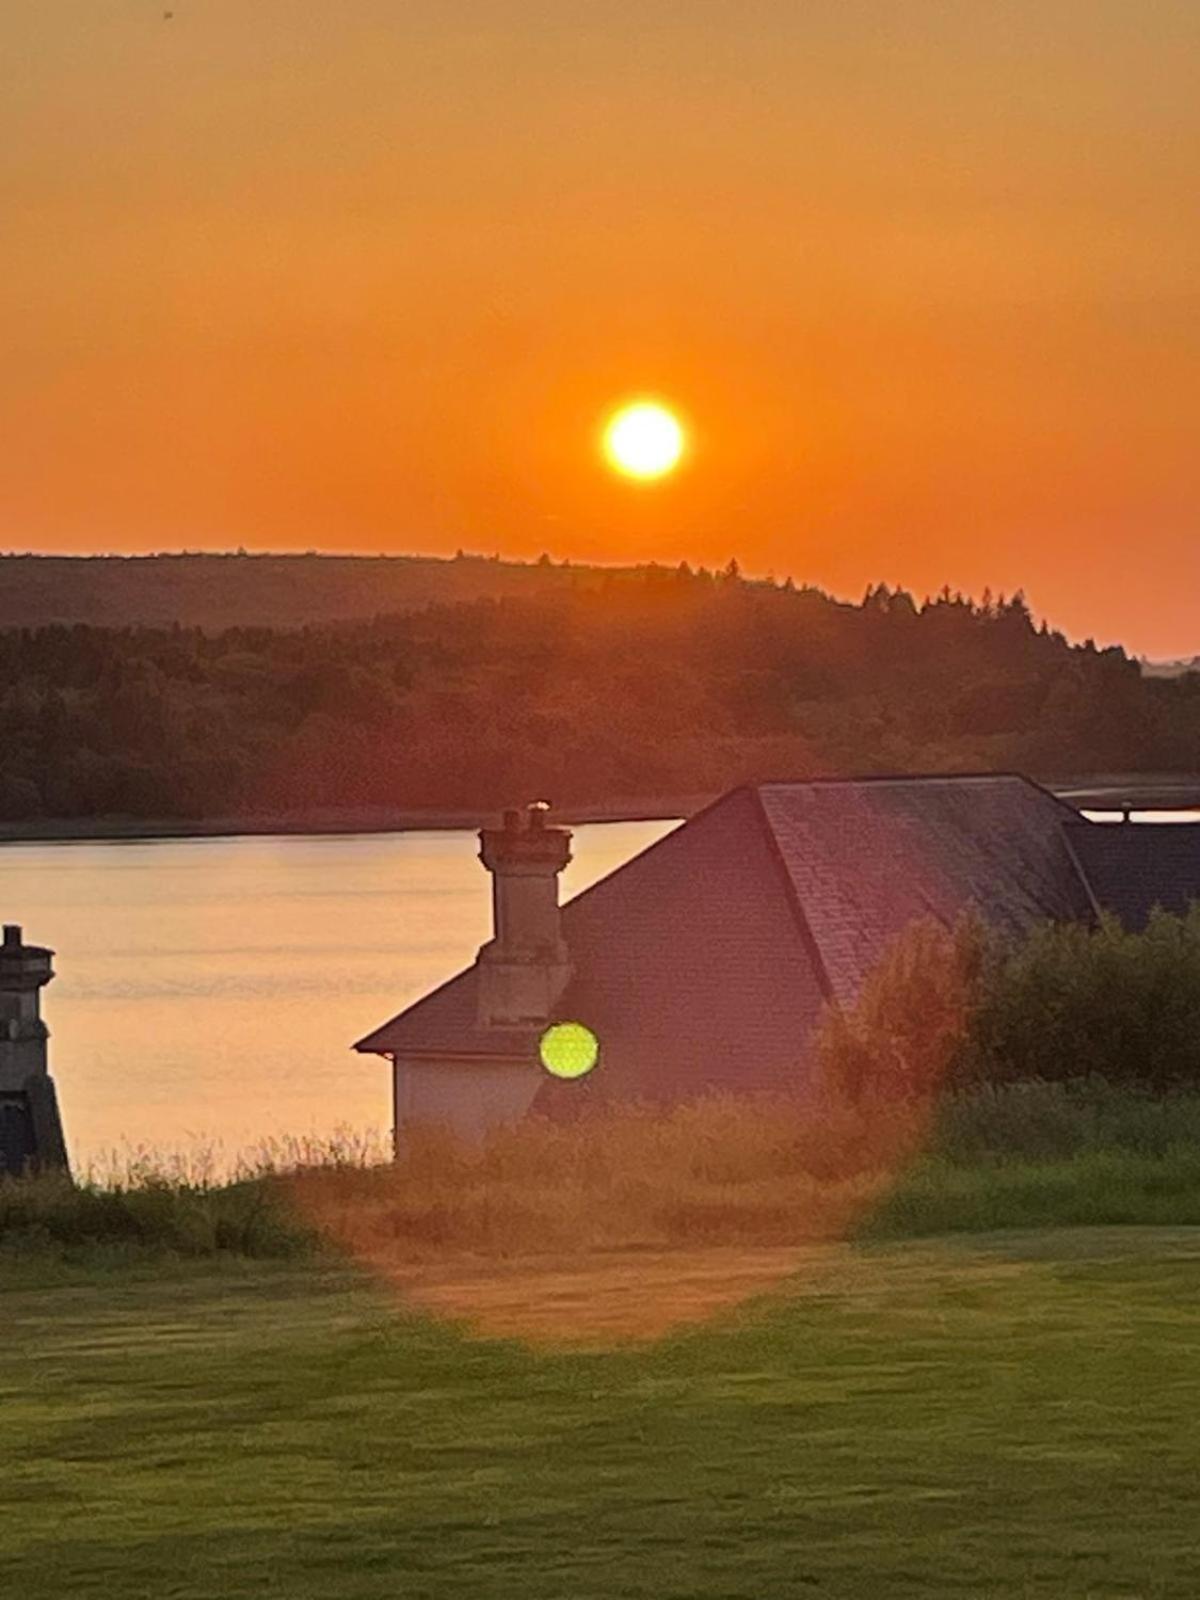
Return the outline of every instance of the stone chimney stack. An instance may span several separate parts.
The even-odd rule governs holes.
[[[53,979],[52,950],[24,943],[20,926],[4,924],[0,952],[0,1173],[18,1174],[27,1169],[66,1168],[67,1158],[54,1085],[48,1071],[47,1052],[48,1031],[40,1013],[40,991]]]
[[[540,1025],[548,1020],[570,977],[569,955],[561,934],[557,878],[570,859],[570,831],[547,823],[548,806],[539,801],[524,811],[506,810],[501,828],[484,828],[480,834],[480,858],[493,880],[494,937],[480,949],[477,961],[480,1024],[494,1027]]]

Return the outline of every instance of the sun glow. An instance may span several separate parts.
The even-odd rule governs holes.
[[[685,435],[680,420],[668,409],[656,401],[642,400],[621,407],[608,419],[603,436],[603,448],[610,465],[625,476],[643,480],[659,478],[669,473],[678,465],[685,447]]]

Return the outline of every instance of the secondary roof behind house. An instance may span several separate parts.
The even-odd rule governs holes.
[[[1183,913],[1192,901],[1200,901],[1200,823],[1097,823],[1078,821],[1067,826],[1067,835],[1101,909],[1114,913],[1127,929],[1142,930],[1155,906],[1174,913]]]

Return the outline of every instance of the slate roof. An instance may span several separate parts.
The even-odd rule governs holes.
[[[1087,916],[1091,903],[1059,831],[1064,821],[1079,822],[1079,812],[1019,775],[766,784],[758,791],[798,905],[802,908],[837,1000],[851,1002],[888,944],[913,920],[930,915],[947,925],[970,906],[1004,931],[1018,931],[1042,920]]]
[[[576,1085],[545,1080],[538,1103],[546,1108],[565,1093],[579,1103],[595,1095],[667,1099],[708,1089],[779,1089],[803,1083],[805,1047],[826,1000],[850,1001],[892,938],[917,916],[932,915],[947,923],[970,905],[1002,928],[1018,929],[1048,918],[1088,917],[1094,906],[1062,827],[1080,822],[1078,812],[1020,776],[990,775],[769,784],[733,791],[564,906],[561,924],[575,970],[557,1015],[586,1023],[601,1039],[604,1070]],[[474,969],[468,969],[367,1037],[355,1049],[384,1054],[536,1060],[536,1033],[478,1027]]]
[[[1079,821],[1067,825],[1066,834],[1100,909],[1114,913],[1126,928],[1140,932],[1155,906],[1176,914],[1184,912],[1192,901],[1200,901],[1200,823],[1094,823]]]

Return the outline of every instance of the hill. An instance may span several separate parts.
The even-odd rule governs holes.
[[[948,592],[920,605],[907,592],[876,588],[852,606],[812,588],[745,582],[737,575],[654,568],[622,572],[500,567],[500,577],[533,585],[533,593],[435,605],[301,627],[57,626],[0,630],[0,821],[273,817],[301,825],[317,813],[352,810],[480,812],[535,794],[577,809],[630,799],[713,793],[740,782],[846,773],[1004,769],[1050,778],[1068,773],[1172,773],[1200,771],[1200,675],[1151,680],[1120,650],[1073,645],[1031,616],[1021,596],[978,603]],[[213,572],[272,573],[274,558],[215,558]],[[489,562],[430,564],[480,582]]]
[[[466,554],[450,559],[414,555],[364,556],[247,554],[242,552],[81,557],[0,554],[0,628],[84,623],[97,626],[180,626],[213,629],[237,626],[289,627],[366,618],[437,604],[451,604],[489,598],[542,596],[598,583],[616,570],[540,563],[525,564]]]

